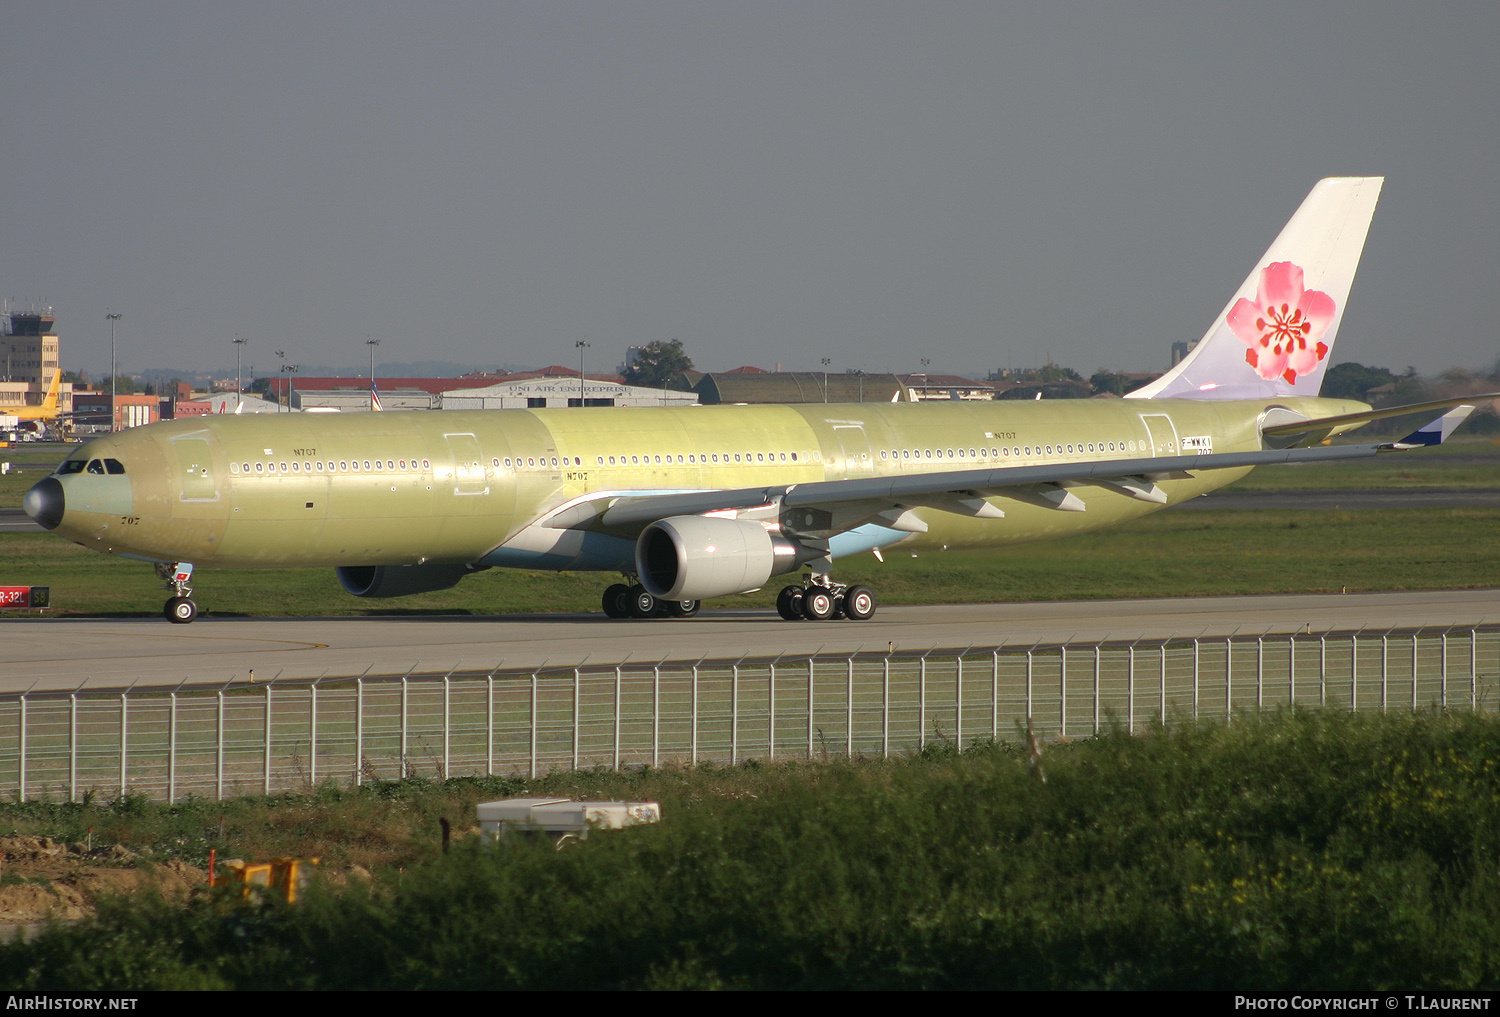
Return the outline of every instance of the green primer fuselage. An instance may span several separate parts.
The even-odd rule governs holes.
[[[531,524],[556,507],[584,497],[784,486],[818,481],[1015,466],[1261,449],[1258,420],[1276,405],[1310,418],[1357,412],[1367,407],[1348,400],[1288,398],[1262,401],[1079,400],[402,412],[195,417],[127,430],[91,441],[69,459],[114,458],[125,465],[124,476],[64,475],[68,512],[58,532],[82,545],[115,554],[210,567],[295,567],[456,562],[587,569],[630,568],[618,553],[634,535],[623,532],[602,551],[550,553]],[[1003,496],[988,498],[1006,517],[986,520],[931,508],[915,508],[927,533],[895,533],[886,541],[917,549],[991,547],[1063,536],[1117,523],[1162,508],[1100,485],[1077,485],[1086,511],[1062,511]],[[1171,505],[1243,477],[1248,469],[1205,470],[1158,481]]]

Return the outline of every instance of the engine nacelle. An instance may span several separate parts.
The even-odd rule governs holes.
[[[429,563],[417,565],[345,566],[336,568],[337,577],[343,588],[352,595],[369,598],[387,598],[453,588],[471,570],[464,564]]]
[[[805,562],[825,555],[827,551],[803,547],[771,534],[759,523],[718,517],[676,516],[650,523],[643,531],[636,544],[636,569],[642,586],[660,600],[696,600],[759,589],[770,577],[793,571]]]

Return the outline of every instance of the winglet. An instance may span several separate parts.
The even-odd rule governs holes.
[[[1455,407],[1434,420],[1398,441],[1382,447],[1392,449],[1405,449],[1442,444],[1467,418],[1475,409],[1474,405],[1465,404]]]

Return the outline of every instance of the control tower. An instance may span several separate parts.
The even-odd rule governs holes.
[[[59,339],[55,331],[55,316],[49,308],[39,313],[21,313],[8,311],[0,314],[0,382],[28,384],[43,391],[59,365]]]

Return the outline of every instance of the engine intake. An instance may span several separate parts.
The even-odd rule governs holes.
[[[453,588],[471,570],[464,564],[429,563],[417,565],[344,566],[336,568],[337,577],[344,590],[355,596],[370,598],[388,598]]]
[[[824,555],[827,551],[804,547],[773,535],[758,523],[717,517],[677,516],[653,522],[644,529],[636,543],[636,569],[643,588],[662,600],[698,600],[759,589],[772,576],[791,572],[804,563]]]

